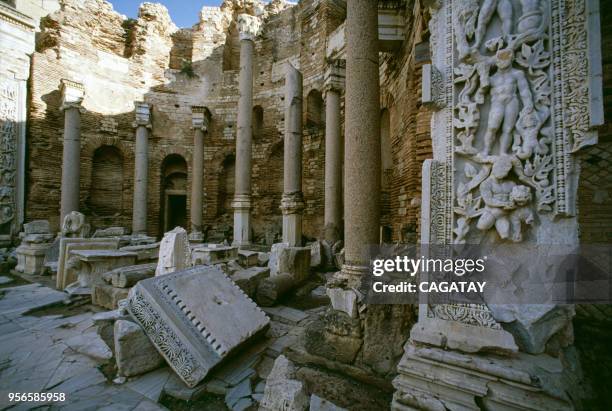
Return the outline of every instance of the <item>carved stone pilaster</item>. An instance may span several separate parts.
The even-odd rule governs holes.
[[[253,41],[260,31],[261,27],[261,20],[257,17],[246,14],[240,14],[237,20],[237,24],[239,35],[240,40],[249,40]]]
[[[444,96],[442,73],[432,64],[425,64],[422,68],[422,103],[432,107],[435,109],[440,109],[445,107],[446,103]]]

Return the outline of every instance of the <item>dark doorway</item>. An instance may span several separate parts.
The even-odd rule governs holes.
[[[170,194],[168,197],[168,227],[186,227],[187,223],[186,206],[187,199],[186,195],[182,195]]]
[[[187,229],[187,164],[185,160],[181,155],[173,154],[165,158],[162,164],[161,203],[162,208],[161,213],[161,226],[160,238],[165,233],[179,226]]]

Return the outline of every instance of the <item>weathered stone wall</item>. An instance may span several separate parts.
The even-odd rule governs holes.
[[[0,244],[9,245],[18,232],[24,217],[24,179],[26,135],[27,85],[30,69],[30,55],[34,51],[35,21],[3,2],[0,5],[0,52],[2,56],[0,64],[0,168],[1,172],[0,183]]]
[[[134,101],[143,100],[152,105],[152,129],[149,143],[148,232],[153,235],[162,234],[162,163],[168,155],[180,155],[187,162],[187,219],[189,213],[193,135],[191,127],[191,106],[206,106],[212,115],[211,125],[205,138],[204,159],[204,225],[218,226],[221,221],[231,225],[231,210],[220,208],[228,183],[227,172],[235,152],[236,114],[238,95],[237,70],[223,70],[228,48],[236,47],[234,21],[239,13],[250,12],[248,2],[226,1],[221,8],[203,8],[199,22],[191,29],[176,29],[163,5],[143,4],[137,20],[124,20],[105,0],[64,0],[61,9],[44,19],[33,61],[31,96],[27,219],[48,218],[57,228],[59,217],[63,115],[60,111],[59,83],[63,77],[84,84],[86,96],[83,105],[85,112],[81,116],[81,208],[90,218],[94,226],[131,225],[134,155]],[[282,190],[282,169],[277,161],[279,152],[282,160],[284,62],[291,60],[305,72],[304,95],[313,89],[321,90],[326,36],[343,19],[340,1],[305,1],[294,7],[286,8],[280,0],[267,5],[269,15],[257,40],[254,64],[254,106],[260,106],[263,117],[261,128],[255,138],[253,150],[253,224],[258,241],[266,230],[280,222],[281,214],[278,204]],[[322,226],[323,205],[324,125],[314,130],[307,130],[304,140],[304,183],[307,206],[303,232],[310,237],[318,236]],[[111,215],[100,215],[90,208],[99,170],[94,170],[94,153],[102,146],[114,146],[122,159],[122,181],[115,182],[122,189],[114,191],[121,206]]]
[[[421,105],[422,65],[430,62],[427,26],[425,11],[417,7],[413,9],[406,9],[406,21],[413,23],[406,26],[405,39],[402,48],[393,53],[385,53],[381,55],[381,110],[387,110],[389,115],[392,168],[383,171],[383,211],[381,224],[390,228],[393,241],[416,242],[420,212],[421,169],[424,159],[431,158],[430,111]],[[388,148],[382,147],[383,152]]]

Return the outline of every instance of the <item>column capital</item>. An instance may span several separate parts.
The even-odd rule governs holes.
[[[200,130],[204,132],[208,131],[210,121],[208,115],[208,108],[201,106],[192,106],[192,128],[195,130]]]
[[[143,126],[149,129],[153,128],[152,127],[151,118],[151,105],[145,102],[137,101],[135,104],[135,120],[133,123],[133,127],[136,128],[140,126]]]
[[[239,32],[239,36],[240,40],[249,40],[254,41],[255,37],[259,34],[261,27],[261,19],[255,16],[252,16],[248,14],[239,14],[237,20],[237,27]]]
[[[329,60],[326,69],[324,79],[324,91],[335,91],[340,92],[344,89],[345,85],[346,60],[342,59],[336,59],[332,60]]]
[[[85,89],[83,84],[75,82],[71,80],[66,79],[62,79],[60,84],[61,99],[62,103],[59,109],[63,111],[70,108],[77,108],[81,113],[85,112],[82,106],[82,102],[85,96]]]

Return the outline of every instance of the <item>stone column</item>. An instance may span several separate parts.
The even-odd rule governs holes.
[[[281,202],[281,208],[283,215],[283,242],[292,247],[300,246],[302,234],[302,213],[304,206],[302,188],[302,74],[288,62],[286,66],[285,89],[285,127],[284,150],[284,191]]]
[[[80,168],[80,115],[82,111],[81,105],[85,94],[83,85],[69,80],[63,79],[61,83],[62,104],[61,109],[64,113],[65,118],[64,123],[62,167],[61,192],[60,219],[60,227],[65,216],[71,212],[79,210]]]
[[[239,97],[237,119],[236,160],[235,195],[232,205],[234,209],[234,244],[238,246],[250,244],[251,174],[252,148],[252,118],[253,96],[253,63],[254,39],[259,30],[260,22],[258,18],[242,13],[238,18],[238,28],[240,35],[240,42],[241,46],[240,55]]]
[[[361,278],[368,270],[369,262],[365,247],[379,243],[380,197],[381,150],[380,145],[380,105],[378,31],[377,24],[378,2],[367,0],[354,0],[347,3],[346,49],[346,81],[345,108],[346,112],[345,129],[345,186],[344,194],[345,246],[345,262],[340,277],[348,281],[349,287],[359,284]]]
[[[345,70],[346,60],[336,60],[328,66],[325,76],[326,127],[325,134],[325,201],[324,224],[324,239],[331,246],[341,239],[342,217],[342,165],[343,141],[341,133],[340,102],[341,93],[344,87]]]
[[[150,108],[149,104],[142,102],[136,102],[135,107],[135,121],[133,125],[136,130],[135,161],[134,176],[133,214],[132,219],[132,235],[147,235],[147,203],[148,173],[148,146],[149,130],[151,129],[150,112]]]
[[[193,167],[192,178],[191,205],[191,232],[188,239],[193,242],[203,242],[202,221],[203,197],[204,148],[204,137],[208,130],[208,119],[206,115],[206,109],[202,107],[193,106],[192,109],[192,124],[194,131]]]

